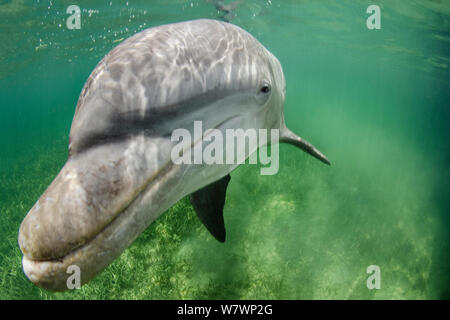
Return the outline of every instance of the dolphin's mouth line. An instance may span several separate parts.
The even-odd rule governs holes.
[[[87,241],[81,245],[75,248],[71,251],[67,253],[62,257],[45,260],[35,260],[28,257],[24,255],[28,260],[37,263],[63,263],[65,259],[69,258],[71,256],[76,255],[80,251],[88,246],[97,238],[120,217],[124,214],[126,214],[127,210],[136,200],[142,193],[149,190],[148,187],[152,187],[151,183],[155,178],[157,176],[163,172],[166,174],[170,171],[169,167],[171,163],[173,165],[172,161],[168,161],[160,170],[150,177],[148,182],[145,183],[141,190],[137,192],[133,198],[120,212],[116,214],[112,220],[108,223],[98,232]]]
[[[151,182],[158,176],[162,173],[165,175],[170,172],[171,168],[175,164],[170,160],[163,165],[158,171],[151,176],[135,194],[132,200],[125,206],[123,208],[120,212],[115,215],[115,217],[98,232],[87,241],[81,245],[75,248],[71,251],[67,253],[63,256],[57,258],[38,260],[33,259],[24,254],[24,258],[34,263],[64,263],[65,260],[75,255],[80,251],[89,246],[96,238],[100,237],[105,230],[113,224],[118,218],[127,213],[127,209],[134,203],[143,192],[149,191],[152,186]],[[238,115],[234,115],[224,120],[215,126],[213,129],[217,129],[226,123],[238,117]],[[182,151],[192,150],[196,144],[197,144],[210,134],[202,134],[202,138],[195,141],[185,150]]]

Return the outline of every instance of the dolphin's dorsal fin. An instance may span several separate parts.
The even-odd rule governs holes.
[[[226,233],[224,224],[223,211],[225,200],[227,186],[231,178],[229,174],[228,175],[195,192],[190,195],[190,200],[199,218],[211,234],[220,242],[225,242]]]

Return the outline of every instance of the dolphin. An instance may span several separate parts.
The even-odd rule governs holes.
[[[68,268],[73,265],[79,267],[82,284],[88,282],[119,256],[156,218],[182,198],[189,195],[197,214],[208,230],[220,241],[225,241],[223,210],[229,175],[239,164],[206,165],[202,164],[175,164],[171,157],[171,151],[175,144],[170,135],[176,128],[186,128],[192,133],[194,120],[202,121],[205,128],[214,128],[222,132],[230,128],[279,129],[280,141],[294,145],[329,165],[327,158],[313,146],[287,129],[284,119],[285,81],[281,65],[275,56],[246,31],[237,26],[216,20],[201,19],[149,28],[127,39],[110,51],[98,64],[88,78],[79,97],[70,131],[67,161],[57,176],[24,218],[19,231],[18,242],[23,255],[22,263],[24,272],[34,284],[51,291],[67,290]],[[198,140],[186,146],[185,152],[192,152]]]

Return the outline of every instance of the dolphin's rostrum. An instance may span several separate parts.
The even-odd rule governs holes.
[[[280,142],[292,143],[329,165],[327,158],[310,144],[287,129],[284,120],[285,82],[280,62],[251,35],[237,26],[219,21],[202,19],[150,28],[139,33],[126,40],[109,52],[98,64],[87,81],[80,95],[71,128],[68,160],[52,183],[28,213],[20,227],[19,244],[23,254],[23,270],[30,280],[41,287],[51,290],[66,290],[67,268],[74,264],[80,268],[82,284],[89,281],[122,253],[142,231],[162,213],[183,197],[190,195],[194,207],[203,223],[218,240],[225,241],[225,231],[222,214],[229,174],[239,164],[207,165],[174,165],[170,156],[173,145],[170,135],[177,127],[192,130],[194,120],[201,120],[205,128],[213,128],[223,131],[230,128],[255,129],[280,129]]]

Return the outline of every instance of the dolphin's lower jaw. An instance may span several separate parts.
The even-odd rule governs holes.
[[[88,282],[119,256],[159,215],[170,207],[174,201],[167,186],[172,185],[170,181],[176,178],[182,167],[170,164],[146,189],[137,196],[135,200],[108,225],[91,240],[62,257],[57,259],[45,260],[34,260],[25,253],[23,257],[23,269],[26,275],[32,282],[41,287],[53,291],[63,291],[68,289],[67,281],[71,274],[68,269],[72,264],[80,268],[81,284]]]

